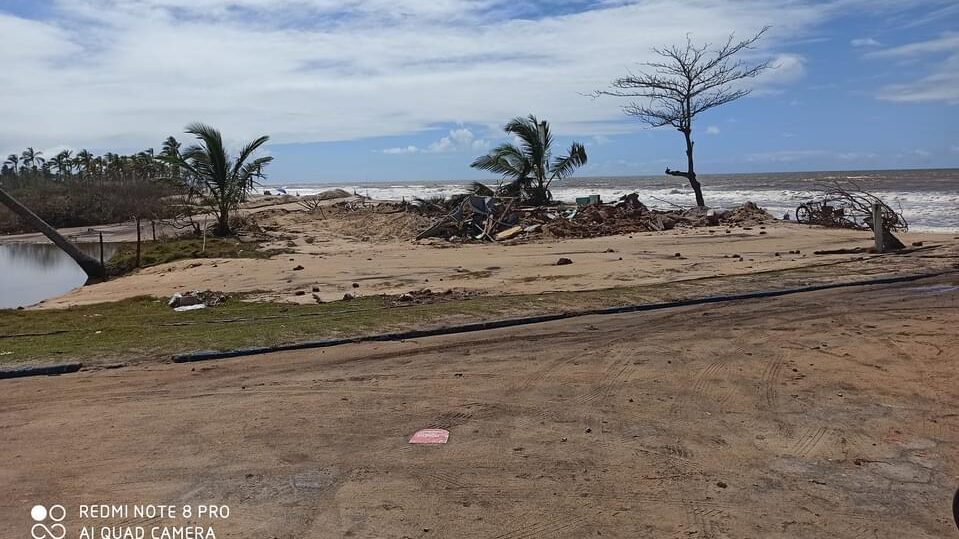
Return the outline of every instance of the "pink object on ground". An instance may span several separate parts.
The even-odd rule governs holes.
[[[449,431],[442,429],[422,429],[413,434],[409,441],[410,444],[443,444],[447,443],[449,436]]]

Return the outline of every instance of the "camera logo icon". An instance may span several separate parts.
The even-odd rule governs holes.
[[[66,516],[66,510],[63,505],[56,504],[49,507],[42,505],[36,505],[31,508],[30,514],[33,521],[35,522],[31,528],[31,535],[33,539],[63,539],[66,535],[66,528],[62,523]]]

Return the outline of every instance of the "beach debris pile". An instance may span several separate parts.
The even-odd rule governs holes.
[[[901,249],[906,247],[892,232],[908,231],[908,223],[900,211],[895,210],[879,197],[866,191],[855,182],[848,180],[843,183],[836,182],[824,185],[820,190],[821,194],[817,199],[807,201],[799,205],[795,211],[797,223],[815,225],[831,228],[841,228],[861,230],[874,230],[873,221],[873,208],[878,206],[881,219],[881,232],[884,238],[884,243],[890,250]]]
[[[183,312],[203,309],[209,307],[214,307],[224,303],[228,300],[228,296],[223,293],[210,290],[204,291],[190,291],[182,293],[177,292],[169,299],[168,304],[175,312]]]
[[[482,241],[505,241],[525,239],[537,235],[566,238],[583,238],[669,230],[679,227],[687,228],[724,225],[753,226],[774,221],[773,216],[752,202],[731,210],[700,208],[665,210],[650,209],[640,201],[637,192],[622,197],[615,203],[595,203],[578,206],[515,207],[515,198],[484,196],[466,196],[446,214],[433,221],[431,225],[417,235],[415,241],[438,238],[453,242]]]
[[[451,240],[455,238],[463,240],[488,240],[499,241],[513,236],[520,231],[506,233],[507,230],[515,228],[519,220],[519,215],[513,208],[516,198],[471,195],[462,198],[460,203],[454,206],[448,214],[439,219],[415,238],[417,240],[434,237],[442,237]]]

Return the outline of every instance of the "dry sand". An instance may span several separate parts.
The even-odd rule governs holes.
[[[377,223],[358,215],[351,220],[310,218],[301,212],[286,213],[272,209],[275,214],[260,223],[275,230],[267,247],[291,247],[296,252],[268,259],[212,259],[181,261],[149,268],[116,280],[86,287],[39,304],[40,308],[55,308],[123,299],[144,294],[165,298],[180,290],[209,289],[238,293],[257,291],[260,298],[296,302],[312,302],[312,287],[318,287],[323,301],[341,300],[345,293],[362,295],[399,294],[428,287],[435,291],[453,288],[500,294],[532,294],[553,291],[585,290],[647,284],[714,276],[739,275],[843,262],[850,264],[843,273],[855,279],[869,263],[870,255],[813,255],[816,250],[869,247],[872,241],[869,233],[844,230],[829,230],[782,223],[749,229],[719,227],[687,229],[588,239],[545,240],[513,245],[489,244],[462,244],[420,245],[408,241],[416,216],[381,216]],[[889,273],[954,265],[959,251],[959,242],[952,235],[911,233],[900,236],[908,243],[922,241],[931,249],[908,260],[892,257],[870,263]],[[559,257],[571,258],[573,265],[556,266]],[[952,256],[952,260],[923,258],[929,255]],[[306,296],[296,296],[296,291],[307,291]]]
[[[93,522],[76,519],[78,503],[227,504],[232,517],[211,523],[218,537],[315,538],[485,537],[503,539],[605,537],[743,538],[814,537],[926,538],[955,536],[949,502],[959,480],[958,280],[954,277],[903,285],[853,289],[651,313],[577,319],[516,329],[391,344],[368,344],[200,364],[165,364],[0,382],[1,537],[28,537],[33,503],[65,504],[72,538],[80,524],[156,526],[156,522],[130,518]],[[538,268],[562,250],[573,250],[578,264],[614,268],[594,252],[612,241],[632,257],[665,237],[612,239],[546,246],[435,250],[437,273],[456,265],[522,263]],[[452,436],[446,446],[410,446],[405,441],[414,430],[428,426],[448,427]],[[735,246],[756,253],[773,249],[777,237],[740,239]],[[718,254],[730,245],[705,242],[697,248]],[[631,271],[666,261],[648,256]],[[692,252],[696,236],[690,235],[681,250]],[[461,253],[485,253],[467,261]],[[609,268],[592,278],[608,279]]]

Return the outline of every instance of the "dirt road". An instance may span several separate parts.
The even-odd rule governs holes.
[[[959,280],[955,278],[904,285],[848,290],[653,313],[588,318],[500,331],[393,344],[362,345],[191,365],[167,364],[0,382],[0,486],[0,537],[29,537],[32,505],[60,503],[67,508],[68,537],[76,537],[80,526],[145,526],[148,534],[157,521],[143,518],[80,519],[79,504],[217,504],[230,506],[229,519],[195,521],[222,537],[276,538],[349,537],[466,537],[512,539],[571,537],[911,537],[955,537],[950,500],[959,480],[959,370]],[[408,446],[409,434],[429,425],[451,430],[448,445]]]

